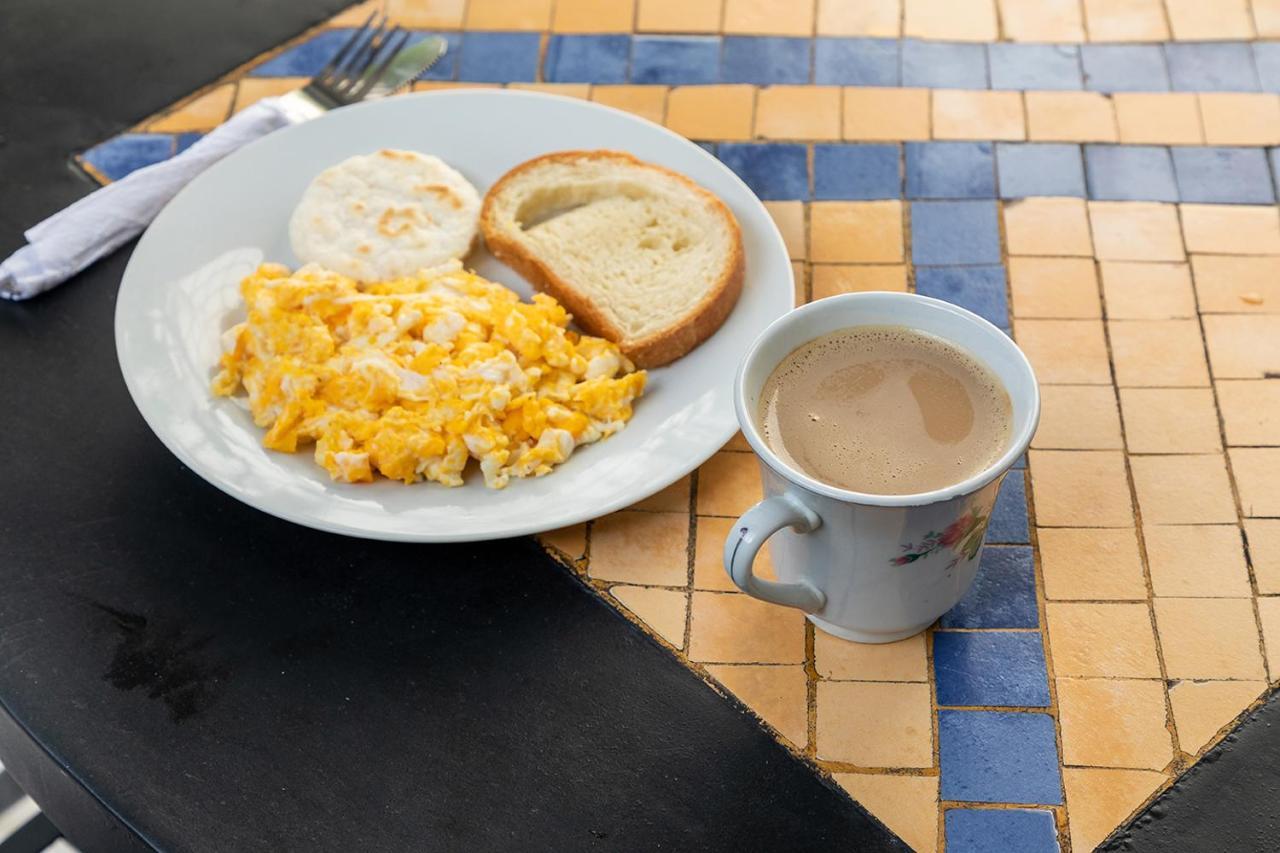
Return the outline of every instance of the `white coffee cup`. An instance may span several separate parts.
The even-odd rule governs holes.
[[[739,589],[766,602],[800,608],[817,627],[846,639],[872,643],[892,642],[924,630],[965,596],[976,574],[987,525],[1002,478],[1027,448],[1039,421],[1039,389],[1031,364],[1006,333],[973,313],[944,301],[913,294],[872,292],[840,295],[805,305],[776,320],[753,344],[737,372],[735,402],[740,428],[761,462],[765,498],[740,517],[724,545],[725,569]],[[861,325],[903,325],[945,339],[976,356],[998,376],[1011,396],[1012,412],[1011,444],[989,468],[965,480],[930,492],[908,495],[872,495],[830,486],[783,462],[766,444],[757,427],[758,395],[777,365],[796,348],[825,334]],[[769,538],[777,581],[762,579],[752,571],[756,554]]]

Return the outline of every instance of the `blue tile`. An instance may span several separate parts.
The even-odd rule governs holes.
[[[1013,467],[1015,469],[1026,469],[1026,456],[1027,455],[1023,454],[1014,462]]]
[[[988,541],[993,543],[1024,544],[1029,542],[1028,520],[1024,476],[1015,472],[1009,472],[1000,488],[988,528]]]
[[[897,87],[901,82],[899,41],[892,39],[816,38],[814,55],[815,79],[816,84]]]
[[[1253,62],[1253,55],[1247,43],[1220,42],[1216,43],[1172,42],[1165,45],[1172,87],[1176,91],[1212,92],[1217,91],[1258,91],[1260,86]]]
[[[554,35],[550,37],[545,60],[544,79],[550,82],[568,82],[612,84],[626,83],[631,40],[628,35]]]
[[[1060,853],[1056,824],[1053,813],[1047,810],[1013,809],[968,809],[954,808],[945,813],[945,848],[948,853],[991,853],[995,851],[1017,851],[1021,853]]]
[[[415,31],[410,37],[408,44],[414,44],[431,35],[436,35],[445,39],[448,45],[447,53],[417,79],[428,81],[447,81],[455,79],[463,44],[463,35],[458,32],[443,32],[433,33],[422,31]]]
[[[167,134],[153,134],[139,133],[116,136],[86,151],[82,158],[111,181],[119,180],[136,170],[168,159],[174,154],[174,136]]]
[[[929,199],[994,198],[996,194],[994,156],[991,142],[927,142],[923,143],[907,143],[905,152],[906,196],[911,199]]]
[[[1173,160],[1182,201],[1208,203],[1271,204],[1275,202],[1275,194],[1265,152],[1258,148],[1202,147],[1178,147],[1173,150]]]
[[[961,632],[939,631],[933,635],[933,654],[937,704],[941,706],[1044,707],[1049,705],[1048,678],[1040,632]]]
[[[814,198],[821,200],[855,200],[900,199],[902,194],[899,147],[895,144],[814,144]]]
[[[722,143],[718,149],[718,157],[746,183],[762,200],[805,200],[809,199],[806,146],[802,144],[780,144]]]
[[[466,35],[459,59],[459,79],[464,81],[505,83],[510,82],[534,82],[537,78],[541,36],[536,33],[490,32],[470,31]]]
[[[1005,43],[992,43],[988,47],[991,89],[1030,90],[1078,90],[1082,88],[1082,80],[1079,49],[1073,45]]]
[[[1253,42],[1253,49],[1257,72],[1259,76],[1262,90],[1269,92],[1280,92],[1280,42],[1272,41],[1260,42]]]
[[[175,135],[175,148],[174,155],[181,153],[203,137],[204,134],[200,132],[186,132]]]
[[[1003,265],[987,266],[947,267],[918,267],[916,271],[917,293],[950,302],[972,311],[1000,328],[1008,330],[1009,326],[1005,276]]]
[[[322,69],[354,32],[352,28],[325,30],[305,42],[286,50],[249,72],[249,76],[264,77],[313,76]],[[449,49],[445,55],[422,79],[452,80],[460,41],[457,33],[441,34],[449,41]],[[415,32],[408,43],[415,43],[428,36],[428,32]]]
[[[1088,44],[1081,47],[1085,89],[1106,92],[1133,91],[1169,91],[1170,84],[1164,53],[1160,45],[1104,45]]]
[[[1275,181],[1277,194],[1280,194],[1280,148],[1269,148],[1268,152],[1273,178]]]
[[[942,800],[978,802],[1056,805],[1062,803],[1062,790],[1052,718],[1046,714],[1025,712],[940,710],[938,714],[940,771],[940,796]]]
[[[776,84],[804,84],[810,81],[811,40],[807,38],[731,36],[724,38],[721,65],[721,81],[728,83]]]
[[[703,149],[713,156],[717,156],[717,144],[710,142],[701,141],[693,143]]]
[[[944,265],[997,264],[1001,262],[996,206],[994,202],[982,201],[918,201],[911,204],[912,258],[917,265]]]
[[[961,602],[941,617],[940,624],[942,628],[1036,628],[1039,622],[1032,552],[1028,546],[1000,546],[986,545],[981,555],[979,569],[972,586]]]
[[[632,53],[631,82],[638,84],[656,84],[673,85],[714,83],[719,79],[720,43],[719,37],[695,36],[638,36],[633,40]]]
[[[1070,144],[1014,143],[998,143],[996,149],[999,189],[1001,198],[1012,199],[1034,196],[1059,196],[1084,197],[1086,193],[1082,158],[1079,146]]]
[[[1168,149],[1160,146],[1114,145],[1091,144],[1085,146],[1085,157],[1088,179],[1089,198],[1100,200],[1131,200],[1173,202],[1180,200]]]
[[[988,89],[987,64],[985,46],[981,44],[922,41],[907,38],[902,43],[902,85],[909,87],[964,89]]]

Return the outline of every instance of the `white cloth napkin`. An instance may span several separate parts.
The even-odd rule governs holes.
[[[197,175],[228,154],[251,141],[292,123],[278,106],[278,99],[270,98],[250,106],[173,158],[138,170],[98,190],[27,230],[24,235],[29,243],[0,264],[0,297],[12,300],[24,300],[56,286],[142,232],[170,199]]]

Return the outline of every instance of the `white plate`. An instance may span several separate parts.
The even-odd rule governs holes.
[[[159,215],[136,247],[119,290],[115,324],[119,362],[133,400],[154,432],[183,463],[223,491],[271,515],[323,530],[369,538],[432,542],[493,539],[552,530],[622,509],[666,487],[704,462],[736,432],[732,384],[739,359],[766,325],[793,307],[793,275],[783,241],[767,212],[741,180],[704,150],[663,128],[620,111],[577,100],[535,93],[460,91],[406,95],[340,110],[308,123],[278,131],[230,156],[194,180]],[[607,440],[581,449],[546,477],[516,481],[502,491],[488,490],[473,467],[464,486],[334,483],[306,451],[287,455],[266,450],[243,404],[209,394],[222,331],[241,318],[237,282],[262,259],[297,264],[287,240],[288,217],[305,186],[321,170],[347,157],[385,147],[410,149],[439,155],[484,191],[508,169],[534,156],[561,149],[617,148],[683,173],[718,195],[731,208],[741,225],[746,252],[746,279],[741,298],[721,330],[692,353],[652,374],[628,427]],[[528,294],[529,285],[491,257],[478,252],[466,260],[478,272]]]

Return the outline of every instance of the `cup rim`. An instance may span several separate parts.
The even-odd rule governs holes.
[[[794,309],[773,321],[753,342],[740,362],[735,380],[735,412],[744,436],[755,453],[777,473],[804,489],[847,503],[886,507],[910,507],[930,505],[976,492],[1002,476],[1027,449],[1038,425],[1040,414],[1039,382],[1027,357],[1008,334],[974,312],[946,301],[913,293],[879,292],[860,292],[843,294],[815,301]],[[951,313],[980,328],[984,334],[996,337],[1013,354],[1016,365],[1030,379],[1032,391],[1029,416],[1001,456],[982,471],[960,482],[926,492],[897,495],[881,495],[844,489],[824,483],[787,464],[768,447],[757,429],[754,416],[746,407],[746,371],[763,346],[783,329],[811,314],[851,302],[870,302],[912,304],[925,303],[933,309]]]

